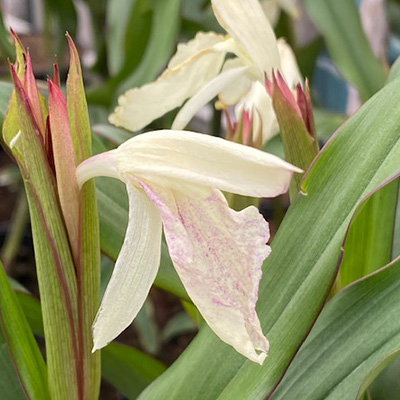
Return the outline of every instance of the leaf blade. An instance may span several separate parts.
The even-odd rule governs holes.
[[[1,263],[0,264],[0,323],[11,354],[21,382],[28,397],[34,399],[50,399],[47,378],[47,371],[46,366],[38,346],[21,307],[15,294],[9,283],[7,276]]]
[[[374,55],[362,28],[361,22],[357,7],[356,2],[344,0],[306,0],[305,3],[307,10],[312,19],[324,36],[329,52],[342,74],[349,82],[355,85],[360,92],[362,99],[365,101],[378,91],[383,85],[385,81],[385,72],[383,66]]]

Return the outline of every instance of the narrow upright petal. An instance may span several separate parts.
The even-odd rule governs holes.
[[[273,155],[245,146],[207,135],[186,131],[179,131],[165,130],[149,132],[135,137],[125,142],[116,150],[115,154],[121,179],[125,180],[130,176],[135,176],[168,188],[180,182],[209,187],[244,195],[259,197],[272,197],[285,192],[288,188],[293,172],[302,172],[301,170]]]
[[[267,19],[258,0],[212,0],[212,4],[215,16],[220,24],[247,53],[249,57],[258,69],[261,76],[267,73],[269,77],[273,69],[277,69],[280,65],[279,56],[274,32]]]
[[[223,106],[236,104],[249,90],[252,82],[252,78],[247,74],[243,74],[237,78],[233,84],[226,86],[219,94],[219,99]],[[222,69],[222,73],[223,73],[232,69],[236,69],[244,66],[242,60],[238,58],[231,58],[226,61]]]
[[[281,64],[280,71],[290,89],[294,90],[296,85],[303,82],[302,76],[299,69],[296,58],[291,48],[284,39],[280,38],[277,42]]]
[[[120,334],[133,320],[141,308],[149,292],[158,270],[160,261],[162,224],[159,213],[144,192],[128,184],[127,187],[129,199],[129,218],[127,230],[123,246],[119,255],[110,281],[107,288],[94,324],[94,351],[102,348]]]
[[[227,39],[221,35],[210,36],[203,34],[189,44],[179,48],[177,55],[171,60],[169,68],[155,81],[138,88],[132,89],[119,98],[119,105],[110,117],[110,122],[116,126],[120,126],[133,131],[137,131],[168,112],[182,105],[184,101],[193,95],[220,72],[226,53],[226,49],[217,47]],[[193,50],[198,50],[194,55]]]
[[[268,351],[268,342],[262,332],[255,307],[258,296],[258,288],[261,277],[261,265],[271,250],[266,243],[269,238],[268,224],[253,206],[239,212],[231,210],[221,192],[214,190],[208,198],[200,198],[196,195],[164,189],[142,182],[142,186],[161,214],[169,250],[174,265],[189,295],[212,330],[224,341],[234,347],[237,351],[253,361],[262,364]]]

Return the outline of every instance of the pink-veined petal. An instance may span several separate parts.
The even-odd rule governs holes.
[[[142,190],[127,184],[127,188],[129,199],[129,218],[127,230],[123,246],[119,255],[110,281],[108,285],[93,327],[94,345],[93,351],[103,348],[129,326],[138,313],[147,297],[158,270],[160,262],[162,225],[159,213],[156,208]]]
[[[228,141],[224,139],[187,131],[162,130],[144,133],[133,138],[120,145],[115,154],[121,179],[126,180],[125,176],[135,176],[167,188],[175,187],[178,182],[218,189],[233,193],[257,197],[273,197],[285,192],[288,188],[293,172],[303,172],[296,167],[275,156],[253,148]]]
[[[189,295],[212,330],[225,342],[234,347],[237,351],[253,361],[262,364],[268,351],[268,342],[263,334],[255,308],[258,295],[258,288],[262,273],[261,268],[263,262],[270,252],[270,248],[266,243],[269,238],[268,224],[254,206],[239,212],[231,210],[221,192],[214,190],[208,198],[199,198],[186,193],[163,189],[146,183],[140,183],[160,212],[171,259]]]
[[[266,17],[258,0],[212,0],[212,4],[215,16],[220,24],[247,53],[250,58],[259,71],[260,79],[266,72],[269,76],[273,69],[279,68],[280,64],[275,34]]]

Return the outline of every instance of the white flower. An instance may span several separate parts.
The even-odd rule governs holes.
[[[263,260],[268,256],[270,249],[267,243],[269,236],[268,224],[253,205],[240,212],[231,210],[220,190],[257,197],[271,197],[287,191],[292,172],[302,172],[297,168],[274,156],[255,149],[206,135],[191,132],[171,131],[156,131],[139,135],[129,140],[116,149],[93,157],[82,163],[77,170],[79,185],[96,176],[110,176],[121,180],[126,184],[129,197],[129,220],[126,236],[94,325],[94,350],[102,348],[128,327],[144,303],[159,268],[162,225],[173,263],[190,297],[208,324],[221,339],[254,362],[262,363],[268,351],[268,342],[262,332],[255,308]]]
[[[181,106],[185,100],[189,99],[179,112],[172,126],[173,129],[183,129],[199,109],[217,96],[219,97],[219,106],[224,108],[242,102],[256,102],[248,97],[255,93],[254,87],[264,83],[265,73],[270,78],[272,70],[280,70],[291,89],[301,78],[295,58],[290,48],[283,39],[277,40],[258,0],[212,0],[213,10],[221,26],[229,33],[225,36],[214,33],[198,33],[192,41],[178,46],[177,52],[170,62],[167,69],[156,81],[131,90],[119,98],[119,105],[110,117],[110,122],[133,131],[139,130],[167,112]],[[277,132],[276,120],[268,94],[264,91],[262,98],[262,107],[258,105],[263,139],[267,139]],[[225,59],[228,53],[234,54],[233,58]],[[258,89],[257,99],[261,98]]]

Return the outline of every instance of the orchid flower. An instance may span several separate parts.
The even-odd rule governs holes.
[[[173,122],[172,129],[183,130],[199,109],[218,95],[217,107],[225,109],[229,106],[238,105],[237,113],[247,105],[256,103],[261,126],[262,141],[264,142],[278,131],[278,127],[270,98],[264,88],[260,89],[260,85],[264,84],[265,75],[270,78],[273,70],[279,70],[292,89],[301,79],[293,52],[283,39],[277,41],[272,28],[266,17],[258,0],[211,0],[215,15],[221,26],[229,33],[225,36],[211,32],[207,33],[199,32],[192,41],[178,46],[177,52],[170,61],[167,69],[156,81],[131,90],[119,98],[119,105],[110,117],[110,123],[133,131],[137,131],[159,117],[179,106],[189,99],[181,109]],[[234,54],[233,58],[226,59],[227,54]],[[245,111],[252,113],[254,106]]]
[[[255,309],[263,260],[270,254],[268,224],[255,207],[251,206],[238,213],[229,208],[221,190],[229,192],[258,197],[274,197],[286,191],[293,173],[302,171],[273,155],[219,138],[197,133],[166,130],[145,133],[132,138],[115,149],[88,159],[77,167],[77,177],[80,186],[93,177],[104,176],[118,178],[126,184],[129,200],[129,219],[125,240],[94,324],[94,350],[102,348],[129,326],[144,303],[159,268],[162,226],[173,263],[189,296],[213,331],[224,341],[251,360],[261,364],[265,358],[269,347],[268,342],[262,331]]]

